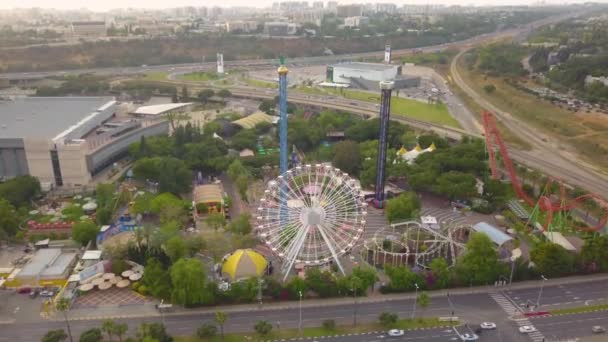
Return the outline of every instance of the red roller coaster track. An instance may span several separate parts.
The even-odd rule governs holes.
[[[517,175],[513,164],[509,156],[508,151],[496,126],[493,114],[484,110],[482,117],[489,160],[492,178],[496,180],[500,178],[499,170],[497,166],[496,151],[501,155],[503,165],[515,191],[518,197],[522,199],[531,206],[538,206],[539,209],[547,214],[547,219],[542,228],[547,231],[555,213],[566,212],[578,207],[587,200],[592,200],[604,207],[604,212],[602,216],[594,226],[586,226],[572,227],[581,231],[598,231],[602,229],[608,221],[608,201],[596,194],[590,193],[571,199],[567,198],[564,184],[561,180],[551,177],[545,186],[545,192],[537,199],[531,197],[524,191]],[[550,195],[550,190],[555,183],[559,189],[559,194]],[[498,148],[498,152],[493,148],[496,144]],[[557,198],[557,201],[552,201],[551,198]]]

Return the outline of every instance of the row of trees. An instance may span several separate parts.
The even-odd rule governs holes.
[[[128,331],[129,326],[125,323],[120,323],[113,320],[105,320],[100,328],[93,328],[86,330],[80,334],[78,342],[99,342],[106,341],[110,342],[114,341],[115,336],[119,342],[170,342],[174,339],[167,333],[163,324],[157,323],[142,323],[135,333],[135,337],[128,337],[124,338]],[[74,341],[71,331],[68,323],[68,332],[62,329],[58,329],[49,331],[42,337],[42,342],[62,342],[67,340]],[[107,335],[107,339],[103,338]],[[66,324],[68,322],[66,317]]]

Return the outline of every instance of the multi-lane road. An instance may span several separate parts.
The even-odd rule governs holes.
[[[527,284],[520,289],[493,289],[488,293],[473,289],[473,293],[463,290],[448,297],[443,293],[431,293],[431,304],[426,309],[417,308],[415,316],[458,316],[463,324],[455,330],[448,328],[407,331],[404,337],[393,339],[397,341],[455,341],[459,334],[475,329],[481,321],[494,321],[498,326],[497,331],[484,331],[479,341],[509,341],[518,342],[531,341],[530,337],[516,331],[521,322],[514,320],[515,316],[506,312],[503,302],[495,299],[496,295],[503,296],[516,305],[526,300],[537,301],[541,283]],[[410,295],[401,299],[379,300],[372,298],[361,299],[357,302],[348,300],[328,301],[321,304],[303,304],[302,309],[302,326],[319,326],[324,320],[333,319],[340,325],[352,325],[355,312],[359,323],[376,321],[380,312],[393,312],[404,318],[411,317],[414,310],[413,300]],[[218,309],[228,312],[229,318],[226,324],[226,332],[248,332],[257,320],[263,319],[273,324],[274,329],[296,329],[299,325],[299,308],[297,302],[258,307],[254,306],[238,306]],[[608,294],[605,284],[605,278],[569,284],[567,279],[561,285],[553,279],[550,285],[544,286],[540,310],[602,303]],[[530,319],[524,323],[534,325],[539,331],[538,336],[555,339],[591,336],[591,326],[608,324],[608,316],[605,311],[574,315],[554,316]],[[115,318],[129,325],[131,334],[143,322],[163,322],[172,335],[192,335],[203,322],[213,322],[213,310],[192,311],[168,313],[162,317],[158,315],[119,318],[121,314],[117,309]],[[48,330],[65,328],[60,315],[52,320],[35,319],[0,325],[0,341],[37,342]],[[101,326],[102,318],[89,317],[77,310],[70,314],[72,330],[77,337],[84,330]],[[338,337],[326,340],[333,341],[351,341],[370,342],[379,340],[386,341],[381,331],[369,334]],[[521,311],[526,311],[525,306],[520,306]]]

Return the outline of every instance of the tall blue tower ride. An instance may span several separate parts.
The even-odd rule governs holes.
[[[377,155],[376,176],[374,205],[379,208],[384,207],[385,194],[384,190],[385,186],[386,172],[386,157],[388,145],[388,137],[390,114],[390,108],[392,93],[393,88],[394,90],[394,82],[390,81],[380,81],[381,97],[381,103],[379,116],[380,118],[380,127],[378,149]]]
[[[279,123],[280,163],[279,162],[280,170],[280,174],[284,174],[288,168],[288,155],[289,153],[287,145],[287,78],[288,70],[285,64],[284,57],[280,57],[280,66],[277,71],[279,76],[279,113],[280,119]]]

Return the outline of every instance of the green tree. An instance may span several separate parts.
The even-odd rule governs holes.
[[[170,268],[171,279],[173,287],[172,292],[172,299],[175,303],[187,306],[193,306],[213,302],[212,294],[208,293],[206,286],[206,275],[201,262],[197,259],[180,259]]]
[[[254,329],[256,333],[262,337],[266,337],[267,336],[271,333],[272,329],[272,324],[264,320],[260,320],[262,321],[258,321],[254,326]]]
[[[210,214],[209,214],[205,221],[208,225],[216,231],[219,229],[217,228],[223,228],[226,224],[226,219],[223,213],[215,212]]]
[[[247,191],[251,183],[251,180],[249,176],[245,174],[242,174],[236,179],[235,184],[239,193],[240,196],[243,201],[248,202],[247,193]]]
[[[378,319],[379,323],[383,326],[388,328],[393,326],[397,323],[398,319],[398,315],[394,313],[387,312],[383,312],[379,315]]]
[[[492,84],[486,84],[488,85],[484,85],[483,88],[484,91],[489,94],[493,93],[496,89],[496,87]]]
[[[31,201],[35,198],[39,196],[41,191],[40,184],[37,178],[28,175],[26,176],[17,176],[0,184],[0,198],[3,198],[10,202],[14,207],[26,206],[30,205]]]
[[[257,144],[258,139],[258,135],[256,134],[255,130],[251,129],[243,129],[238,132],[230,139],[230,143],[233,148],[239,150],[246,148],[255,149]]]
[[[493,282],[497,279],[498,275],[502,274],[505,269],[498,259],[493,243],[488,236],[482,233],[473,233],[470,237],[466,245],[466,250],[465,254],[461,256],[459,263],[457,263],[457,273],[465,283],[470,282],[477,284],[488,284]]]
[[[413,272],[409,267],[405,266],[388,266],[385,270],[387,275],[390,279],[389,288],[390,290],[398,292],[414,290],[416,284],[420,285],[425,283],[422,277],[416,273]]]
[[[217,95],[223,98],[231,97],[232,95],[232,94],[229,90],[225,89],[222,89],[218,91]]]
[[[149,258],[146,262],[145,270],[142,281],[152,296],[166,300],[170,299],[171,293],[171,283],[169,280],[170,275],[168,271],[164,269],[161,263],[155,258]]]
[[[79,342],[101,342],[103,338],[102,333],[102,331],[98,328],[93,328],[85,331],[80,335]]]
[[[536,245],[530,252],[531,261],[535,264],[538,272],[548,277],[556,277],[566,275],[572,272],[573,268],[574,256],[563,247],[557,244],[550,242],[546,242]]]
[[[82,245],[86,245],[90,241],[95,241],[97,234],[99,231],[99,227],[93,222],[89,220],[85,220],[77,223],[73,225],[72,232],[72,239],[82,244]]]
[[[288,290],[290,297],[294,299],[299,298],[299,296],[300,292],[303,296],[305,296],[308,289],[307,282],[299,277],[293,277],[286,285],[285,283],[285,288]]]
[[[182,91],[181,100],[183,101],[187,101],[189,99],[189,95],[188,88],[185,86],[182,87]]]
[[[218,324],[220,328],[220,334],[223,341],[224,338],[224,326],[228,318],[228,315],[224,312],[220,311],[216,311],[218,312],[215,312],[214,321],[215,319],[216,324]]]
[[[239,176],[243,174],[248,173],[248,171],[243,165],[239,159],[236,159],[232,161],[232,162],[229,166],[227,172],[228,175],[232,181],[235,181]]]
[[[318,268],[312,268],[306,272],[306,281],[307,287],[321,297],[331,297],[336,296],[338,292],[337,281],[336,277],[331,272],[327,271],[322,271]]]
[[[449,277],[450,275],[447,262],[444,258],[438,257],[433,259],[429,265],[429,267],[434,277],[435,282],[434,284],[434,288],[446,288],[449,284]]]
[[[124,334],[128,331],[128,325],[125,323],[115,323],[114,328],[114,334],[119,338],[119,342],[123,342],[122,338]]]
[[[366,291],[373,286],[378,279],[377,272],[373,268],[369,267],[357,267],[353,269],[351,274],[361,280],[361,287],[362,291],[359,293],[363,294],[365,290]]]
[[[229,224],[228,229],[230,231],[237,234],[246,235],[250,233],[252,228],[251,225],[250,221],[251,217],[249,213],[243,213],[238,216]]]
[[[580,253],[580,260],[586,269],[594,271],[604,271],[608,270],[608,235],[598,235],[594,234],[591,236],[586,237]]]
[[[424,312],[426,309],[430,304],[430,297],[427,293],[423,291],[418,296],[416,300],[416,305],[417,305],[421,308],[422,314],[421,312],[421,316],[424,316]]]
[[[163,342],[172,342],[173,338],[167,333],[164,325],[160,323],[142,323],[139,328],[137,334],[139,339],[143,340],[142,342],[146,341],[146,339],[154,341]]]
[[[70,303],[68,299],[64,297],[61,297],[56,303],[56,310],[62,313],[63,314],[67,329],[70,342],[73,342],[68,316],[68,312],[70,308]]]
[[[42,338],[41,341],[44,342],[60,342],[65,341],[68,337],[68,336],[63,329],[58,329],[56,330],[51,330],[46,333]]]
[[[385,213],[389,222],[393,222],[401,220],[413,218],[417,216],[421,207],[420,202],[415,192],[404,192],[397,197],[387,201],[386,206]]]
[[[211,338],[216,336],[217,332],[217,328],[216,326],[211,324],[206,323],[202,325],[197,329],[197,337],[201,338],[202,339],[206,339]]]
[[[110,342],[112,341],[112,337],[115,331],[116,324],[113,320],[109,319],[107,319],[103,321],[101,329],[104,332],[108,335],[108,341]]]
[[[334,148],[334,157],[332,163],[334,166],[349,174],[356,175],[358,174],[361,162],[361,156],[359,146],[355,141],[351,140],[346,140],[337,143]]]
[[[172,262],[176,262],[178,260],[182,258],[186,255],[186,244],[181,236],[175,235],[168,240],[165,244],[165,250],[167,254],[170,258]]]
[[[17,231],[17,227],[19,226],[19,222],[17,213],[14,207],[10,203],[10,202],[0,197],[0,239],[6,238],[10,236],[14,236]]]
[[[201,102],[206,103],[210,100],[209,99],[215,95],[215,92],[211,89],[202,89],[198,94],[198,98]]]
[[[436,184],[433,190],[438,193],[449,197],[450,199],[467,198],[474,195],[476,191],[476,183],[475,176],[471,174],[455,171],[451,171],[446,173],[442,173],[436,180]]]

